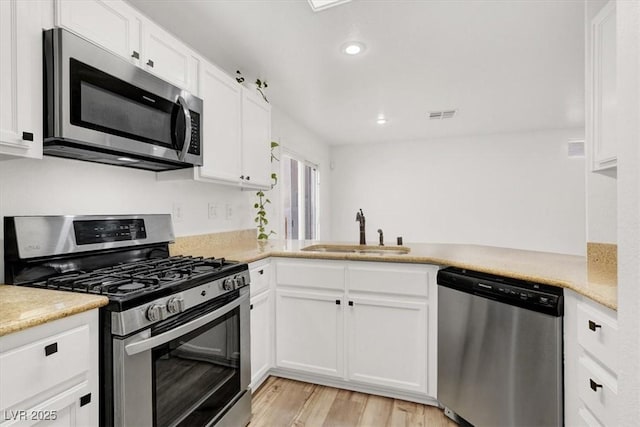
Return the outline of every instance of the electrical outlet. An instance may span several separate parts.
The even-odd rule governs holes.
[[[228,204],[226,204],[225,209],[225,214],[226,220],[230,220],[233,216],[233,209],[232,205]]]
[[[173,203],[173,213],[172,218],[174,223],[179,222],[181,222],[183,218],[183,211],[182,204],[178,203]]]
[[[208,218],[211,219],[217,219],[217,215],[218,215],[217,211],[218,207],[216,203],[208,203]]]

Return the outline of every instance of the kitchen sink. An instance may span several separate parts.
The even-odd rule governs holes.
[[[319,252],[335,252],[342,253],[365,254],[390,255],[402,255],[410,253],[410,248],[402,246],[371,246],[359,245],[337,244],[317,244],[305,247],[301,249],[302,251]]]

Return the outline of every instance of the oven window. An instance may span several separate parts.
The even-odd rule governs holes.
[[[184,126],[184,118],[180,115],[176,104],[74,59],[70,58],[70,105],[71,124],[152,144],[173,148],[176,126]]]
[[[154,375],[154,425],[159,427],[168,426],[204,426],[219,414],[222,409],[240,392],[240,326],[239,321],[240,309],[236,308],[224,316],[182,337],[154,349],[152,354]]]

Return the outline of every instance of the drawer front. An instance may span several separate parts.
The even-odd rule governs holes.
[[[267,263],[267,264],[260,265],[255,267],[251,264],[250,277],[251,281],[250,288],[250,293],[252,296],[260,293],[268,289],[270,284],[271,265]]]
[[[618,358],[616,353],[618,332],[617,329],[617,320],[602,311],[598,310],[591,306],[583,303],[579,303],[577,308],[578,334],[578,340],[581,346],[610,369],[617,375],[618,367]]]
[[[348,270],[348,275],[349,291],[360,291],[365,292],[388,293],[413,296],[428,297],[428,289],[434,276],[435,268],[433,272],[428,268],[404,264],[384,264],[354,263],[349,265]]]
[[[608,426],[612,426],[617,424],[616,416],[617,412],[617,380],[593,360],[586,356],[582,356],[579,361],[578,378],[578,394],[585,405],[601,423]]]
[[[345,270],[344,266],[336,263],[279,261],[277,265],[276,275],[277,279],[277,285],[308,287],[324,289],[344,290]]]
[[[6,352],[0,355],[0,408],[4,410],[26,399],[37,395],[55,386],[89,371],[90,367],[90,340],[89,325],[84,325]]]

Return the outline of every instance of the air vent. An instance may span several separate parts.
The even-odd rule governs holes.
[[[440,111],[430,112],[429,115],[429,119],[432,120],[448,119],[453,117],[455,115],[456,111],[457,110],[447,110],[445,111]]]

